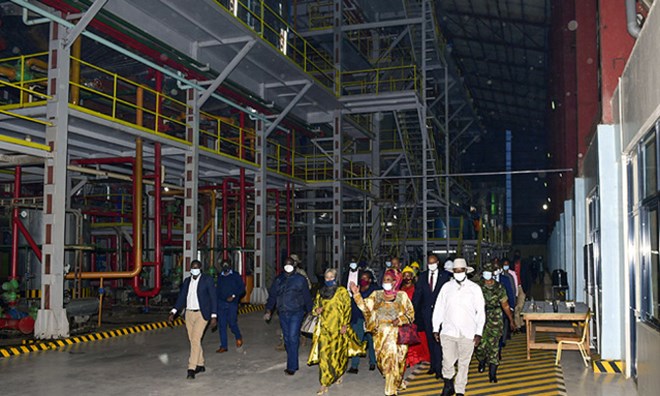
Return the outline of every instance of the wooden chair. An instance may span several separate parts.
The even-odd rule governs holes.
[[[558,365],[561,360],[562,346],[565,344],[571,344],[576,345],[580,353],[586,368],[590,367],[589,366],[588,362],[591,358],[589,352],[590,346],[588,338],[589,330],[590,314],[587,314],[587,316],[583,323],[582,335],[580,339],[562,338],[558,338],[559,343],[558,343],[556,356],[555,365]]]

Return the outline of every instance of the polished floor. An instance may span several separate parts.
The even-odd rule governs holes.
[[[215,353],[219,343],[218,332],[207,332],[204,341],[207,372],[198,375],[196,380],[185,380],[188,354],[187,336],[184,327],[168,328],[99,341],[77,344],[54,351],[37,352],[0,359],[0,383],[4,389],[19,395],[47,395],[51,396],[92,394],[99,395],[242,395],[296,396],[314,395],[319,386],[317,365],[310,367],[305,364],[310,345],[302,346],[300,356],[300,371],[294,376],[285,376],[285,353],[274,349],[277,342],[277,319],[268,324],[262,322],[260,313],[256,312],[240,316],[239,320],[245,343],[241,349],[232,348],[224,354]],[[503,365],[499,390],[478,375],[471,375],[472,386],[467,394],[492,394],[601,395],[605,396],[636,395],[634,383],[621,375],[595,374],[589,369],[584,368],[577,352],[569,351],[564,354],[561,370],[550,372],[531,364],[529,373],[510,375]],[[383,394],[383,378],[377,371],[369,371],[363,362],[357,375],[346,374],[343,384],[332,386],[328,395],[346,395],[379,396]],[[422,374],[410,376],[409,394],[438,395],[442,392],[440,383]],[[526,359],[515,356],[512,343],[508,348],[510,368],[527,366]],[[547,367],[549,357],[539,355],[538,359]],[[540,389],[544,384],[553,384],[556,388]],[[234,340],[230,334],[230,345]],[[532,394],[532,387],[538,387]]]

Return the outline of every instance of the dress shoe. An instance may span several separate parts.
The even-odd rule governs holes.
[[[450,396],[454,395],[455,390],[454,387],[454,380],[452,379],[444,379],[443,377],[444,383],[443,389],[441,395],[442,396]]]
[[[374,364],[370,364],[369,369],[369,371],[374,371],[376,369],[376,365]]]
[[[196,366],[195,373],[201,373],[206,371],[205,368],[205,366]]]
[[[286,375],[292,376],[296,373],[295,372],[294,370],[286,369],[284,371]]]
[[[464,396],[464,394],[462,393],[456,393],[456,396]]]
[[[348,373],[354,374],[358,374],[358,368],[352,367],[348,369]]]
[[[217,352],[215,353],[223,353],[228,351],[228,349],[223,347],[221,347],[215,351]]]
[[[436,374],[436,371],[432,368],[428,370],[426,374],[431,375]]]
[[[187,379],[195,379],[195,370],[188,370],[187,373]]]
[[[486,361],[484,360],[480,361],[479,362],[478,367],[478,371],[479,373],[483,373],[485,370],[486,365]]]
[[[239,348],[243,345],[243,340],[241,339],[237,339],[236,342],[236,347]]]
[[[442,376],[441,372],[436,372],[435,374],[435,378],[437,379],[441,379],[442,377]]]

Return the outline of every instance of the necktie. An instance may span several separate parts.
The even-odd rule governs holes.
[[[429,286],[432,291],[433,291],[434,287],[434,272],[436,271],[431,271],[433,272],[430,272]]]

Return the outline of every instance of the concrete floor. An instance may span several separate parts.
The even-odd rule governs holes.
[[[306,361],[311,341],[300,350],[300,372],[291,377],[284,374],[286,354],[276,350],[278,322],[276,317],[269,325],[262,322],[260,313],[252,313],[238,317],[245,343],[241,350],[234,348],[223,354],[214,353],[219,344],[218,333],[207,332],[204,342],[207,372],[198,375],[196,380],[186,380],[188,345],[185,326],[159,330],[106,340],[74,345],[57,351],[37,352],[0,360],[0,383],[3,389],[12,389],[22,395],[47,395],[51,396],[87,394],[106,395],[114,394],[135,395],[254,395],[291,396],[314,395],[318,387],[318,366],[307,367]],[[601,395],[605,396],[636,395],[634,383],[620,375],[595,374],[582,366],[578,352],[566,351],[562,363],[568,395]],[[383,380],[378,371],[369,372],[363,361],[358,375],[347,374],[343,384],[332,386],[329,395],[346,395],[379,396],[383,394]],[[233,337],[230,333],[230,345],[233,345]],[[439,383],[437,395],[442,390]]]

